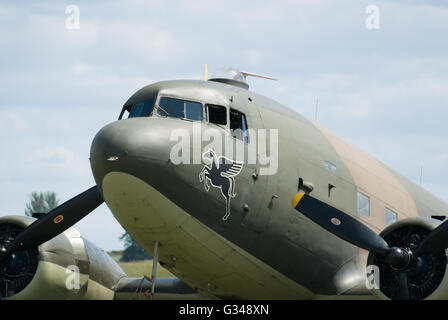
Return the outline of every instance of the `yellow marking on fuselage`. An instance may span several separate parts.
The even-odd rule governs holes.
[[[298,204],[301,200],[305,194],[303,193],[298,193],[293,197],[292,202],[292,207],[295,208],[296,208]]]

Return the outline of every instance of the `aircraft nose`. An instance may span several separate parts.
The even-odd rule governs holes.
[[[169,159],[170,149],[172,142],[169,141],[170,133],[167,127],[155,119],[153,120],[136,118],[117,121],[107,125],[100,130],[95,137],[92,143],[90,153],[90,161],[93,175],[101,190],[102,181],[105,175],[110,172],[115,171],[141,175],[140,169],[145,168],[145,175],[161,166],[165,167]]]
[[[106,203],[117,220],[128,230],[135,230],[134,235],[138,238],[138,233],[142,232],[146,235],[155,232],[153,228],[178,225],[186,219],[178,204],[191,208],[195,212],[204,205],[205,197],[200,186],[198,175],[201,170],[201,164],[176,164],[170,158],[171,151],[179,142],[170,140],[173,130],[183,129],[192,134],[192,123],[184,120],[152,117],[148,118],[135,118],[120,120],[107,125],[99,131],[92,142],[90,160],[93,175],[97,185]]]

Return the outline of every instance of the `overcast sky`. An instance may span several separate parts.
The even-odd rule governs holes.
[[[149,1],[3,1],[0,6],[0,215],[23,214],[29,192],[54,190],[64,202],[94,184],[88,159],[91,141],[101,127],[117,118],[124,102],[138,89],[153,82],[170,79],[202,79],[203,64],[208,63],[209,73],[224,66],[274,76],[278,81],[249,79],[251,90],[272,98],[314,120],[317,97],[319,100],[318,122],[371,154],[418,184],[423,165],[423,187],[448,202],[448,5],[446,1],[200,1]],[[76,226],[84,236],[106,250],[121,249],[123,244],[117,239],[124,231],[104,204]],[[80,29],[66,29],[66,7],[72,4],[80,9]],[[374,4],[379,10],[379,29],[366,29],[366,7]]]

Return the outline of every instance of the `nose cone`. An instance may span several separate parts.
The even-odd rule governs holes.
[[[118,221],[129,230],[133,228],[141,228],[145,225],[158,228],[165,224],[173,226],[167,212],[176,212],[180,208],[195,218],[208,225],[222,222],[228,205],[234,205],[240,215],[234,217],[235,224],[243,218],[242,203],[246,199],[249,188],[250,177],[239,180],[238,186],[242,196],[228,203],[220,188],[211,188],[210,193],[199,176],[205,166],[202,162],[196,163],[194,159],[195,152],[202,154],[201,149],[207,146],[208,141],[200,141],[196,146],[195,139],[201,139],[201,133],[195,138],[194,123],[185,120],[153,117],[120,120],[107,125],[98,132],[91,145],[91,169],[97,185],[105,201]],[[178,162],[178,156],[185,153],[188,162]],[[222,136],[232,140],[222,131]],[[171,221],[182,221],[180,217]],[[169,202],[164,202],[159,199],[165,199]]]
[[[168,128],[158,121],[160,119],[141,119],[137,118],[118,121],[108,124],[99,131],[92,142],[91,151],[91,160],[98,160],[105,159],[112,162],[113,158],[117,156],[118,160],[126,156],[135,157],[141,156],[159,160],[168,159],[169,155],[169,138],[170,134]]]
[[[173,142],[169,141],[170,133],[169,128],[160,119],[138,118],[117,121],[109,124],[104,127],[98,132],[93,141],[91,146],[90,157],[92,171],[98,186],[102,189],[102,181],[106,174],[113,171],[130,173],[139,176],[143,174],[146,175],[152,171],[156,171],[159,166],[165,167],[169,159],[171,146]]]
[[[114,122],[106,126],[99,131],[92,142],[90,159],[92,171],[98,187],[106,203],[117,220],[128,230],[135,230],[134,234],[137,238],[140,231],[144,234],[152,233],[153,228],[161,228],[165,226],[175,227],[186,218],[179,208],[187,211],[196,212],[196,208],[202,204],[204,199],[198,180],[198,175],[201,169],[201,165],[182,164],[176,165],[170,160],[171,149],[179,142],[170,140],[172,131],[181,129],[191,133],[193,123],[178,119],[153,118],[149,117],[127,119]]]

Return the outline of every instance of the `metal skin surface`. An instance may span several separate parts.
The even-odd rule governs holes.
[[[30,299],[34,300],[57,299],[94,299],[109,300],[114,298],[115,286],[121,278],[127,276],[116,263],[110,258],[108,254],[83,238],[74,227],[69,229],[38,247],[39,263],[35,274],[32,280],[23,290],[7,299],[16,300]],[[7,216],[0,218],[0,224],[12,223],[25,228],[36,220],[30,217]],[[79,270],[79,288],[72,290],[66,287],[66,283],[69,275],[66,269],[75,265]]]
[[[297,295],[291,294],[290,298],[311,298],[347,294],[370,295],[364,284],[367,253],[334,236],[291,208],[291,200],[298,190],[299,179],[314,186],[310,195],[360,220],[378,233],[386,227],[384,213],[386,207],[395,210],[399,219],[415,216],[447,215],[448,205],[322,127],[291,110],[265,97],[232,85],[208,81],[179,80],[155,83],[138,91],[126,102],[125,106],[162,96],[220,105],[238,110],[247,116],[248,127],[254,129],[278,129],[278,172],[273,175],[253,175],[260,172],[260,164],[244,164],[241,173],[234,177],[236,196],[231,199],[231,212],[227,220],[222,220],[227,203],[217,187],[207,191],[197,177],[205,164],[173,164],[170,160],[170,151],[176,142],[169,139],[173,130],[183,128],[193,136],[194,121],[155,116],[120,120],[107,125],[96,135],[91,148],[91,167],[96,182],[107,204],[118,221],[148,252],[152,252],[155,240],[161,242],[161,262],[181,279],[199,291],[216,298],[223,292],[237,298],[272,298],[268,295],[259,294],[260,288],[272,291],[268,273],[285,280]],[[210,265],[199,258],[188,263],[173,263],[183,244],[186,250],[203,250],[205,257],[211,253],[232,264],[225,250],[234,250],[266,272],[261,278],[249,279],[243,262],[235,266],[231,274],[234,279],[246,279],[247,286],[235,281],[221,281],[217,271],[204,280],[204,274],[210,274]],[[170,238],[170,230],[182,230],[183,222],[190,219],[196,224],[193,233],[204,232],[227,244],[220,249],[208,243],[192,242],[189,247],[180,242],[182,238],[179,234]],[[371,211],[369,219],[357,214],[357,190],[371,197]],[[152,205],[163,202],[164,206],[179,209],[178,217],[165,216]],[[219,130],[224,140],[236,140],[228,133],[229,129],[202,121],[202,129],[213,127]],[[199,148],[204,148],[208,142],[191,147],[191,154]],[[328,162],[335,166],[335,171],[326,166]],[[130,192],[139,193],[139,189],[146,190],[135,196]],[[131,199],[139,203],[125,202]],[[249,143],[255,140],[250,136]],[[224,272],[221,276],[230,277]]]

